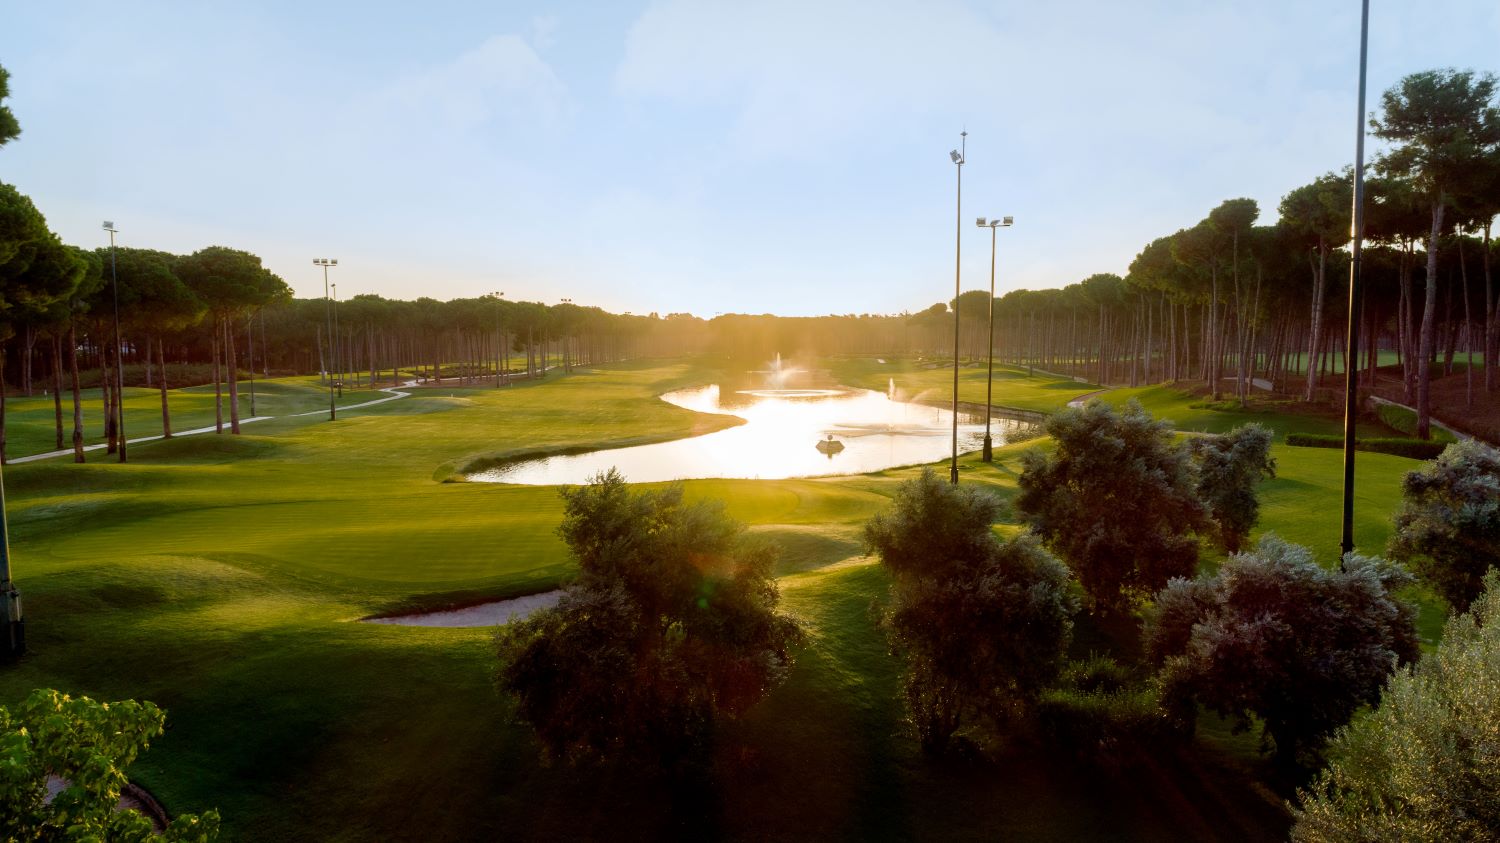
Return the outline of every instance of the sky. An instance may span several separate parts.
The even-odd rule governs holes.
[[[1096,272],[1123,272],[1146,242],[1195,223],[1224,198],[1252,197],[1269,223],[1286,191],[1353,162],[1360,4],[1346,0],[1070,2],[885,2],[881,0],[394,3],[7,3],[0,7],[0,65],[11,71],[11,105],[24,134],[0,150],[0,177],[30,196],[67,243],[107,245],[100,221],[115,221],[120,244],[186,253],[211,244],[251,250],[303,297],[324,293],[315,257],[337,257],[339,295],[454,298],[503,291],[508,299],[593,304],[618,312],[825,314],[911,312],[953,297],[955,229],[961,231],[963,288],[988,284],[991,246],[974,217],[1014,215],[1015,225],[998,233],[997,291],[1064,286]],[[1500,3],[1490,0],[1375,1],[1371,13],[1368,111],[1401,75],[1438,66],[1500,72]],[[961,215],[956,215],[953,149],[968,130]]]

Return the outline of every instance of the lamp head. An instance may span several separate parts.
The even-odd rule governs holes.
[[[981,227],[986,227],[988,223],[985,217],[980,216],[976,220],[976,226]]]
[[[113,221],[103,221],[102,225],[102,229],[107,231],[114,232],[116,231],[115,225]]]
[[[1013,225],[1013,216],[1005,216],[1000,224],[1007,227]]]
[[[963,162],[963,157],[958,150],[950,150],[950,157],[953,163],[961,165]]]

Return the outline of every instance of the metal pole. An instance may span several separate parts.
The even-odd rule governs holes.
[[[3,488],[3,477],[0,477],[0,623],[4,628],[0,636],[0,659],[11,660],[18,658],[25,653],[24,621],[19,591],[12,580],[8,539],[8,523]]]
[[[985,418],[985,432],[982,457],[983,462],[992,462],[991,414],[994,352],[993,343],[993,312],[995,293],[995,263],[997,226],[992,222],[990,226],[992,234],[992,256],[990,286],[990,296],[988,310],[988,364]]]
[[[1342,515],[1341,558],[1354,551],[1353,528],[1353,495],[1355,472],[1355,450],[1358,406],[1357,402],[1360,304],[1362,299],[1361,261],[1364,230],[1364,174],[1365,104],[1367,61],[1369,2],[1363,0],[1362,5],[1356,144],[1356,154],[1354,167],[1351,230],[1351,245],[1352,257],[1350,269],[1349,302],[1346,335],[1347,361],[1346,368],[1344,436],[1344,465]]]
[[[958,398],[959,376],[959,310],[961,267],[961,242],[962,222],[961,199],[961,182],[962,168],[966,158],[966,139],[967,131],[962,131],[961,136],[961,151],[957,163],[956,223],[955,273],[954,328],[953,392],[952,397],[952,438],[950,482],[955,485],[959,482],[958,455]]]
[[[330,352],[325,363],[326,368],[330,370],[324,373],[328,380],[330,421],[334,421],[336,417],[334,387],[332,373],[332,314],[331,295],[329,291],[328,264],[322,263],[325,280],[325,319],[329,340]]]
[[[112,289],[114,312],[113,319],[117,382],[116,393],[116,428],[118,439],[118,462],[123,463],[127,462],[127,447],[123,407],[123,385],[122,341],[119,318],[118,287],[115,254],[115,231],[110,229],[111,249],[111,263]]]

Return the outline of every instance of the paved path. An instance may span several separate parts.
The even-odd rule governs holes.
[[[412,394],[393,387],[379,389],[380,392],[388,393],[388,397],[336,408],[340,412],[369,407],[408,397]],[[72,455],[74,449],[69,448],[9,459],[6,464],[19,464]],[[173,432],[173,438],[216,432],[214,425],[185,431]],[[126,445],[132,445],[165,439],[163,435],[157,435],[128,439]],[[241,425],[279,418],[274,416],[256,416],[240,420]],[[327,413],[326,408],[314,411],[292,414],[286,417],[291,418],[318,415]],[[102,450],[108,447],[106,442],[83,447],[85,452]],[[402,383],[403,387],[413,387],[413,382]]]

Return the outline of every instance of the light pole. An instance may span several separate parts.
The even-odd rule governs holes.
[[[966,157],[966,130],[961,133],[961,149],[950,151],[950,158],[956,166],[957,180],[956,205],[955,285],[955,294],[953,306],[954,316],[954,350],[953,373],[952,414],[952,441],[950,482],[955,485],[959,482],[958,467],[958,397],[959,375],[959,317],[961,265],[961,235],[962,229],[961,192],[962,170]]]
[[[1364,175],[1365,103],[1369,5],[1368,0],[1363,0],[1362,7],[1355,165],[1354,163],[1351,232],[1351,258],[1346,346],[1348,352],[1346,369],[1345,408],[1343,453],[1344,464],[1340,569],[1343,565],[1342,557],[1354,551],[1353,530],[1353,486],[1354,482],[1357,406],[1357,371],[1359,348],[1359,316],[1362,297],[1361,278],[1362,243],[1364,232]]]
[[[505,374],[502,364],[505,356],[505,332],[501,328],[501,314],[499,314],[499,300],[504,299],[505,295],[502,291],[497,290],[490,294],[495,300],[495,389],[499,389]]]
[[[989,305],[988,310],[988,363],[985,420],[985,434],[983,444],[982,461],[992,462],[991,414],[994,352],[993,343],[993,313],[995,294],[996,231],[998,227],[1010,227],[1013,223],[1013,217],[1006,216],[1001,219],[986,220],[983,216],[976,219],[976,225],[981,228],[988,227],[992,234],[992,252]]]
[[[115,420],[115,428],[118,441],[118,461],[122,463],[127,462],[127,447],[123,416],[123,382],[122,343],[119,318],[118,283],[116,271],[115,246],[115,235],[117,231],[112,221],[103,221],[102,228],[110,233],[111,263],[111,271],[113,306],[114,352],[116,356]]]
[[[337,259],[315,258],[312,263],[323,268],[325,284],[325,310],[326,332],[328,336],[330,353],[333,347],[332,339],[333,331],[331,296],[329,288],[328,268],[338,264]],[[332,352],[325,362],[325,373],[328,378],[329,400],[329,418],[332,422],[336,419],[335,396],[331,367],[332,363]]]
[[[256,403],[254,373],[254,346],[253,342],[254,330],[254,320],[255,314],[251,313],[247,320],[247,336],[249,360],[250,413],[253,418],[256,414]]]

